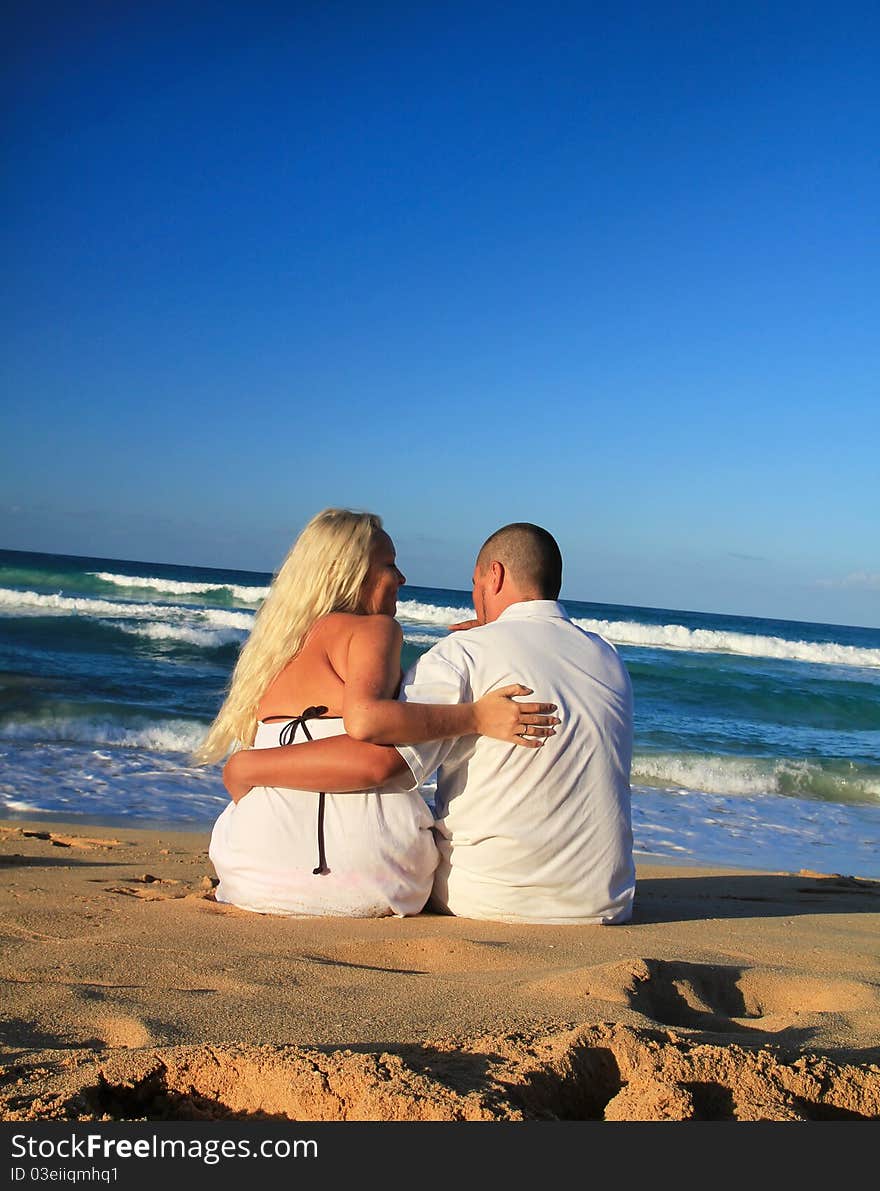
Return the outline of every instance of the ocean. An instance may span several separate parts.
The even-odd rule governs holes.
[[[674,610],[598,604],[566,598],[562,601],[576,623],[613,643],[629,668],[635,695],[635,744],[632,780],[635,848],[642,857],[790,872],[805,870],[880,879],[880,630]],[[195,768],[188,757],[217,711],[236,656],[272,577],[264,573],[0,550],[0,816],[7,819],[61,818],[89,823],[207,830],[228,801],[218,768]],[[405,586],[397,610],[404,632],[404,668],[446,633],[445,625],[473,615],[469,592]]]

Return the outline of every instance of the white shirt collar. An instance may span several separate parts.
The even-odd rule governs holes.
[[[570,619],[564,607],[560,602],[552,600],[525,600],[509,605],[496,619],[497,621],[504,620],[515,620],[545,618],[556,618],[566,620]]]

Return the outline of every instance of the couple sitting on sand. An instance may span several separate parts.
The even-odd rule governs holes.
[[[474,620],[460,623],[401,676],[402,631],[395,617],[398,588],[406,581],[396,564],[394,545],[376,515],[327,508],[304,528],[273,582],[235,667],[228,695],[199,752],[203,763],[225,758],[224,781],[232,799],[214,825],[209,854],[219,877],[217,900],[262,913],[366,917],[415,915],[423,909],[477,919],[541,923],[621,923],[631,917],[635,882],[630,817],[632,694],[628,673],[612,645],[574,625],[559,602],[563,559],[550,533],[530,523],[509,524],[492,535],[479,551],[473,578]],[[436,772],[435,816],[418,788]],[[518,702],[533,691],[552,702]]]

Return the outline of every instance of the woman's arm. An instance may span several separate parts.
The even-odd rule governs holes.
[[[365,616],[352,633],[349,645],[343,700],[343,719],[347,734],[355,740],[377,744],[413,744],[468,735],[482,735],[532,748],[541,747],[559,721],[552,713],[557,707],[547,703],[516,703],[513,696],[533,693],[529,688],[516,684],[493,691],[475,702],[452,704],[427,704],[400,702],[392,697],[399,683],[402,630],[394,618],[382,615]],[[522,735],[527,726],[531,735]]]
[[[399,684],[402,629],[392,617],[373,615],[363,617],[349,644],[343,700],[343,717],[347,735],[268,749],[249,749],[234,753],[223,768],[224,785],[236,803],[257,785],[340,793],[378,788],[407,769],[406,763],[390,744],[408,744],[479,734],[533,748],[540,748],[560,720],[551,714],[555,704],[514,702],[513,696],[532,693],[520,684],[501,688],[472,703],[399,703],[394,697]],[[519,735],[528,725],[531,737]]]

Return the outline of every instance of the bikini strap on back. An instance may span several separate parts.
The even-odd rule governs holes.
[[[326,714],[329,709],[325,706],[310,706],[299,715],[291,718],[284,726],[279,734],[279,745],[284,746],[294,743],[297,731],[301,725],[306,737],[310,742],[313,738],[307,726],[307,720],[321,717]],[[313,871],[313,875],[324,875],[330,872],[326,862],[324,828],[324,821],[326,796],[325,792],[319,792],[317,827],[318,857],[318,865]]]

